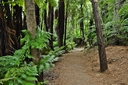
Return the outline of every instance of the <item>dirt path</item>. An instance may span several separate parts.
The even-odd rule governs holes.
[[[60,59],[59,61],[54,64],[57,65],[53,68],[52,68],[50,72],[46,73],[47,80],[49,80],[49,83],[46,85],[128,85],[128,46],[109,46],[107,47],[106,48],[107,57],[108,65],[108,70],[103,73],[100,73],[99,70],[100,68],[98,52],[97,48],[94,48],[86,50],[84,54],[83,50],[82,52],[83,48],[77,48],[72,51],[69,53],[64,54]]]
[[[92,80],[91,76],[89,76],[86,72],[87,70],[86,69],[85,62],[86,64],[85,60],[83,52],[82,53],[83,48],[77,48],[72,51],[72,52],[65,54],[61,57],[60,61],[56,63],[56,66],[51,70],[55,71],[52,73],[53,77],[53,80],[50,81],[48,85],[97,85],[99,84],[94,84],[94,82]]]

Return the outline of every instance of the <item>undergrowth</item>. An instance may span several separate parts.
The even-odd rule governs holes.
[[[24,35],[25,33],[25,37],[21,39],[22,48],[18,50],[17,49],[11,57],[11,55],[5,56],[0,57],[0,85],[37,85],[35,84],[40,85],[45,82],[38,82],[37,75],[38,77],[43,70],[44,70],[48,71],[53,64],[52,62],[57,61],[58,61],[58,56],[62,54],[63,53],[62,48],[57,48],[53,51],[51,51],[46,55],[41,55],[42,59],[36,64],[32,62],[32,61],[28,63],[25,59],[27,58],[29,59],[33,59],[33,57],[30,52],[30,48],[35,48],[40,50],[41,52],[42,48],[47,48],[48,39],[50,39],[50,34],[47,32],[45,32],[38,28],[36,37],[34,40],[28,31],[24,30],[23,31]],[[39,83],[36,83],[37,82]]]

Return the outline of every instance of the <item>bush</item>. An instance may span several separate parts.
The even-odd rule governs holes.
[[[33,39],[28,31],[24,30],[23,32],[25,33],[25,37],[21,39],[21,44],[23,44],[23,47],[20,49],[15,51],[14,55],[12,56],[4,56],[0,57],[0,84],[5,85],[35,85],[36,82],[38,82],[38,84],[39,85],[42,83],[40,81],[39,83],[36,76],[39,76],[42,71],[45,70],[49,70],[51,66],[53,66],[52,62],[57,61],[58,59],[57,55],[58,56],[63,52],[59,51],[61,50],[61,48],[57,48],[55,51],[51,51],[47,54],[49,55],[42,55],[42,59],[36,64],[31,61],[26,63],[25,59],[27,58],[29,59],[33,59],[33,57],[30,53],[30,48],[34,48],[39,49],[45,48],[47,47],[46,42],[47,44],[49,38],[49,33],[43,31],[39,29],[38,28],[36,37],[37,38]]]

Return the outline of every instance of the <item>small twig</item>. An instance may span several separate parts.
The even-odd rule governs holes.
[[[125,61],[123,61],[123,62],[118,65],[121,65],[125,63],[127,62]]]

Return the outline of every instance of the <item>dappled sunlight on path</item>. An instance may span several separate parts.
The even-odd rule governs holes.
[[[82,47],[78,47],[80,48],[75,48],[70,52],[81,52],[85,49]]]

